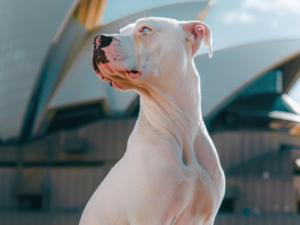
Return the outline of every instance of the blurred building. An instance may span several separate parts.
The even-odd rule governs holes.
[[[94,74],[91,64],[92,43],[95,36],[102,33],[118,33],[119,29],[139,18],[151,16],[169,17],[179,20],[204,20],[211,26],[214,36],[215,49],[213,58],[209,60],[206,48],[201,48],[194,60],[201,77],[202,109],[205,121],[219,154],[226,176],[226,193],[215,224],[275,224],[298,224],[300,208],[300,105],[295,95],[300,91],[295,84],[300,74],[300,33],[291,33],[292,27],[281,26],[276,34],[272,27],[265,25],[263,33],[245,31],[250,27],[255,28],[255,19],[252,24],[231,24],[232,20],[251,21],[251,17],[232,12],[220,4],[214,5],[213,1],[178,2],[170,4],[159,3],[105,23],[105,16],[111,5],[105,0],[28,1],[18,1],[10,2],[0,1],[0,32],[0,50],[0,224],[77,224],[85,204],[111,168],[124,154],[128,138],[134,126],[139,110],[139,99],[135,92],[120,92],[113,89]],[[240,10],[250,9],[254,17],[255,1],[248,0],[234,6]],[[274,22],[278,15],[274,14],[270,19]],[[242,25],[248,28],[241,31]]]

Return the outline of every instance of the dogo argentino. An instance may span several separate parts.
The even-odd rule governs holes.
[[[212,55],[212,42],[210,28],[204,23],[199,21],[183,22],[165,18],[143,18],[121,29],[119,34],[96,36],[94,40],[93,60],[92,61],[94,70],[99,77],[105,81],[109,81],[112,87],[119,90],[127,90],[132,89],[140,94],[140,110],[138,119],[128,141],[126,152],[120,161],[114,166],[93,195],[86,206],[81,218],[80,225],[212,225],[217,212],[224,195],[225,179],[216,150],[203,121],[201,112],[200,83],[199,75],[195,67],[193,58],[199,48],[201,40],[209,47],[209,54]]]

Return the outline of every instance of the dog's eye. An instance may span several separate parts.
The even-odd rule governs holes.
[[[145,27],[144,26],[141,30],[142,33],[145,33],[151,31],[149,28]]]

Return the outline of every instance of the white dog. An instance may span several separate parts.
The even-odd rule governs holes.
[[[209,136],[202,118],[200,98],[200,79],[195,67],[193,59],[202,39],[205,45],[209,47],[210,57],[212,53],[212,46],[211,32],[207,25],[198,21],[184,22],[163,18],[144,18],[120,30],[120,34],[96,36],[94,41],[93,66],[96,73],[105,81],[109,81],[115,89],[124,90],[132,89],[140,93],[140,111],[138,119],[128,141],[126,152],[121,160],[114,166],[88,202],[81,218],[80,225],[212,225],[224,194],[225,178],[215,148]]]

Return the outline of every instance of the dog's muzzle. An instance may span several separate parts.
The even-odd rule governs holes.
[[[109,60],[117,61],[121,61],[125,60],[125,55],[124,51],[120,48],[119,44],[121,40],[119,38],[111,36],[99,35],[94,38],[93,47],[93,57],[92,61],[93,67],[95,71],[99,71],[98,65],[101,63],[103,64],[108,63],[111,61]]]

